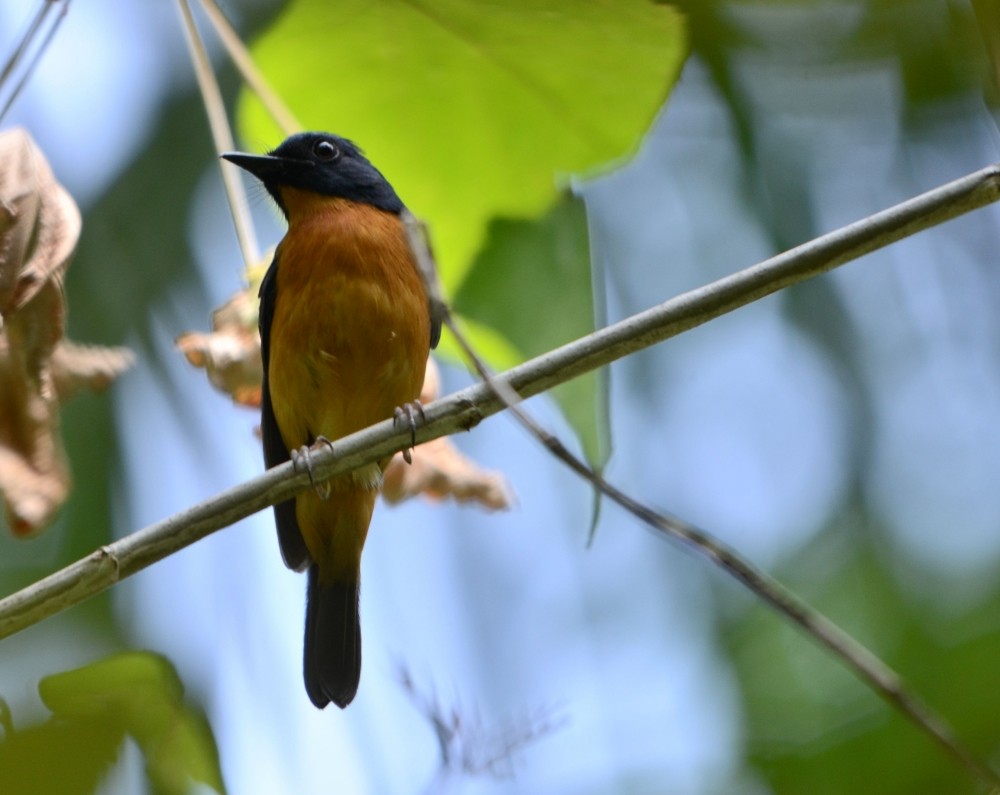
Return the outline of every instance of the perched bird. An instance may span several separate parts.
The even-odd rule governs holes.
[[[264,374],[261,424],[265,462],[269,468],[307,454],[298,452],[320,439],[335,440],[386,418],[419,396],[429,352],[440,336],[440,322],[432,320],[427,297],[400,215],[405,207],[390,184],[351,141],[326,133],[296,133],[265,156],[226,152],[223,157],[257,177],[282,210],[289,226],[261,285],[259,323]],[[303,679],[310,699],[320,709],[331,701],[343,708],[354,699],[360,678],[359,572],[361,554],[387,459],[317,487],[275,507],[278,537],[285,564],[296,571],[308,570]]]

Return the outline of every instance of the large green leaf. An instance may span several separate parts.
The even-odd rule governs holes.
[[[672,8],[643,0],[541,0],[532,3],[513,0],[378,0],[296,0],[252,49],[260,67],[307,128],[336,131],[360,143],[415,213],[429,221],[446,286],[456,286],[482,244],[489,221],[495,217],[539,217],[555,202],[561,179],[623,158],[633,152],[676,78],[686,51],[682,17]],[[245,100],[240,113],[244,138],[259,145],[274,144],[281,136],[259,103]]]
[[[511,350],[528,357],[593,330],[594,318],[586,224],[582,211],[559,203],[568,177],[621,161],[635,149],[678,74],[686,52],[683,18],[673,9],[647,0],[544,2],[445,0],[436,3],[395,0],[298,0],[253,47],[259,65],[307,128],[332,130],[360,142],[414,212],[429,222],[443,282],[451,294],[461,289],[461,310],[477,331],[473,340],[495,366],[508,366]],[[609,449],[604,394],[596,375],[569,384],[555,395],[592,463],[603,464]],[[243,135],[248,141],[274,143],[281,137],[260,104],[247,95],[241,114]]]
[[[14,734],[0,745],[0,772],[6,769],[4,762],[17,762],[22,790],[3,788],[3,792],[89,792],[113,760],[126,734],[133,738],[145,754],[147,774],[156,792],[168,795],[189,792],[193,782],[199,782],[219,792],[224,791],[214,738],[203,717],[183,700],[183,687],[172,665],[164,657],[146,652],[127,652],[104,659],[84,667],[47,677],[39,683],[40,696],[53,715],[48,723]]]
[[[81,719],[70,722],[49,722],[6,734],[0,742],[0,791],[7,795],[33,795],[40,792],[49,795],[91,795],[116,759],[126,734],[121,726],[106,721]]]
[[[535,221],[497,219],[490,224],[486,244],[455,297],[455,306],[458,311],[494,328],[504,328],[508,339],[523,355],[536,356],[591,331],[595,310],[590,273],[586,215],[582,201],[567,194],[545,217]],[[554,395],[577,434],[589,461],[603,465],[608,455],[605,386],[601,373],[590,373],[555,388]]]

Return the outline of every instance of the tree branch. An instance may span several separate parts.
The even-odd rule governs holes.
[[[221,92],[216,77],[187,0],[177,0],[178,7],[190,56],[207,116],[214,145],[217,153],[236,149]],[[219,161],[224,186],[244,264],[249,267],[259,261],[260,253],[238,167],[223,161]]]
[[[455,337],[463,353],[484,382],[491,387],[519,423],[556,458],[600,492],[636,517],[661,540],[680,542],[722,570],[828,650],[874,691],[937,744],[970,774],[995,792],[1000,791],[1000,775],[965,746],[949,723],[910,688],[899,674],[851,635],[738,552],[703,530],[678,517],[654,510],[619,489],[568,449],[557,436],[551,434],[518,405],[521,399],[506,382],[498,382],[457,325],[444,298],[424,227],[408,211],[404,211],[408,240],[424,281],[432,306]]]
[[[215,0],[202,0],[202,6],[226,50],[246,85],[257,97],[286,137],[302,130],[302,126],[291,111],[269,84],[254,62],[246,46],[236,32]]]
[[[5,118],[7,113],[28,82],[41,59],[51,43],[68,10],[69,0],[50,0],[40,4],[26,31],[21,37],[17,46],[0,71],[0,95],[8,91],[6,99],[0,105],[0,123]],[[43,36],[35,48],[16,83],[8,90],[8,83],[13,81],[14,74],[23,61],[27,58],[36,36]],[[49,11],[54,9],[59,4],[59,12],[43,35],[41,31]]]
[[[996,201],[1000,196],[1000,166],[993,165],[700,288],[687,292],[645,311],[572,342],[494,377],[525,398],[706,322],[714,318],[912,234]],[[0,601],[0,638],[6,637],[95,595],[128,576],[219,529],[311,487],[309,475],[286,463],[168,518],[106,546]],[[394,427],[392,420],[386,420],[335,442],[332,448],[319,444],[312,456],[314,477],[323,480],[388,456],[410,446],[410,429]],[[504,403],[489,385],[480,383],[429,404],[425,409],[426,422],[415,432],[418,443],[470,428],[504,408]]]

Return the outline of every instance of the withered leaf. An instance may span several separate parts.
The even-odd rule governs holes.
[[[30,301],[38,292],[47,287],[61,289],[62,279],[81,231],[81,216],[72,197],[56,182],[47,162],[27,131],[17,128],[0,133],[0,316],[5,320]]]
[[[62,339],[57,345],[52,355],[51,366],[54,386],[60,404],[64,404],[81,391],[101,392],[110,387],[114,380],[134,363],[134,354],[129,348],[83,345]]]
[[[489,510],[508,509],[511,504],[511,493],[505,478],[498,473],[483,470],[474,462],[461,454],[448,437],[441,437],[418,446],[411,452],[412,464],[407,465],[400,455],[394,456],[384,474],[383,497],[388,503],[396,503],[420,494],[434,500],[453,499],[459,502],[474,502]]]
[[[212,333],[188,332],[177,338],[176,345],[192,365],[205,369],[210,382],[220,391],[228,395],[238,404],[251,407],[259,407],[261,402],[262,365],[260,351],[260,341],[257,326],[257,305],[256,290],[249,288],[236,294],[214,312],[212,318]]]
[[[75,346],[64,341],[66,313],[63,279],[81,230],[81,216],[71,196],[57,183],[45,159],[26,130],[16,129],[0,133],[0,490],[7,524],[15,535],[26,536],[43,530],[53,519],[70,491],[71,477],[59,430],[60,404],[81,389],[102,389],[132,362],[128,351]]]

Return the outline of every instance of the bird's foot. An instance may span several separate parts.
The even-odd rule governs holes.
[[[403,457],[407,464],[412,464],[411,448],[416,446],[416,431],[419,425],[426,421],[424,410],[419,400],[414,400],[394,409],[394,424],[398,427],[409,428],[411,436],[411,447],[402,451]]]
[[[310,446],[304,445],[289,452],[294,469],[299,472],[306,471],[316,494],[322,501],[329,499],[331,489],[329,481],[317,483],[314,476],[312,460],[312,452]],[[314,444],[324,444],[333,450],[333,443],[324,436],[320,436],[315,439]]]

